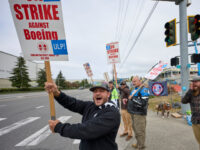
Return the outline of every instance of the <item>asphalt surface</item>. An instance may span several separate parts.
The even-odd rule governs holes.
[[[0,95],[0,150],[79,150],[79,140],[66,138],[62,137],[57,134],[52,134],[48,131],[47,124],[50,118],[49,105],[48,95],[44,92],[36,92],[38,93],[15,94],[4,95]],[[146,142],[147,150],[198,150],[198,145],[194,137],[191,126],[187,125],[186,121],[182,119],[176,119],[171,117],[168,119],[166,118],[162,119],[161,116],[157,116],[155,112],[149,111],[147,118],[147,129]],[[78,114],[69,111],[63,108],[59,104],[55,103],[56,113],[57,118],[62,117],[62,121],[73,123],[79,123],[81,120],[81,116]],[[119,150],[135,150],[130,146],[135,142],[135,138],[132,138],[129,142],[125,141],[125,138],[120,138],[119,135],[123,130],[123,123],[121,123],[118,135],[116,141],[118,145]],[[63,91],[68,94],[77,98],[80,98],[84,100],[91,100],[93,94],[86,89],[84,90],[75,90]]]
[[[43,92],[39,92],[35,93],[15,94],[4,95],[0,95],[0,150],[78,150],[80,141],[75,139],[64,138],[56,134],[51,134],[46,127],[50,118],[49,101],[47,93]],[[55,102],[56,116],[58,118],[64,116],[65,122],[74,123],[81,123],[81,117],[80,115],[67,110]],[[85,100],[91,100],[91,93],[87,90],[71,90],[67,91],[63,91],[76,98],[81,98]]]

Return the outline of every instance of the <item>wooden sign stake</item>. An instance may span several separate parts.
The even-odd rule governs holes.
[[[92,86],[94,83],[94,81],[91,75]]]
[[[49,93],[49,97],[50,109],[51,120],[56,120],[55,110],[54,97],[53,93]],[[53,83],[52,79],[51,74],[50,62],[49,61],[45,61],[45,66],[46,74],[47,82]]]
[[[117,81],[117,75],[116,68],[115,64],[113,64],[115,77],[116,88],[118,86]]]

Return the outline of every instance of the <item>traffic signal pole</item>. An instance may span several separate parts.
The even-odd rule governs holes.
[[[185,95],[189,88],[189,75],[188,58],[188,40],[187,23],[187,0],[184,0],[179,3],[179,8],[180,26],[180,50],[181,68],[181,87],[182,91],[181,94],[181,98]],[[190,108],[189,104],[182,104],[182,113],[185,114],[187,110],[190,110]]]

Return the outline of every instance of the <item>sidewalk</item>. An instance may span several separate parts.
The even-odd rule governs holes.
[[[177,119],[170,116],[170,118],[165,118],[163,119],[160,114],[157,116],[156,112],[149,111],[147,117],[146,139],[146,150],[198,150],[198,145],[195,138],[193,134],[192,127],[187,124],[186,121],[181,118]],[[133,150],[135,149],[130,146],[134,143],[136,143],[135,137],[133,137],[128,143],[125,139],[126,137],[121,138],[119,135],[122,133],[123,129],[123,124],[121,124],[119,130],[116,140],[116,141],[118,145],[118,150]]]
[[[129,144],[129,142],[130,144],[132,140],[129,140],[127,143],[126,139],[125,141],[126,137],[120,137],[120,134],[123,133],[123,125],[122,120],[118,131],[118,132],[116,140],[116,142],[118,145],[118,150],[125,150],[126,148]]]

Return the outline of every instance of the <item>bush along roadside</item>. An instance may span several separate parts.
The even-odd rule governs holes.
[[[33,88],[1,88],[0,90],[0,94],[13,93],[18,93],[27,92],[31,92],[44,91],[44,88],[42,87],[35,87]]]

